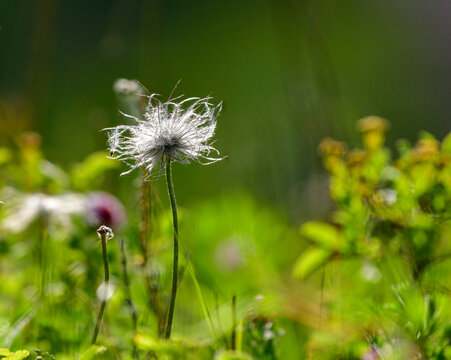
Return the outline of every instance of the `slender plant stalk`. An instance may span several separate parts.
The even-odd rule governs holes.
[[[46,292],[48,271],[48,262],[49,258],[48,249],[48,241],[47,220],[44,216],[40,222],[40,231],[38,241],[38,247],[37,251],[38,255],[38,262],[39,270],[37,273],[40,278],[39,283],[39,295],[40,305],[41,309],[46,310],[47,306],[50,299],[46,296]],[[39,326],[36,333],[37,334],[36,343],[39,344],[39,340],[42,334]]]
[[[319,323],[318,328],[319,332],[321,330],[323,314],[324,302],[324,296],[325,278],[325,268],[324,266],[322,270],[321,283],[321,291],[320,304]]]
[[[137,331],[137,312],[134,303],[132,299],[130,287],[130,282],[127,269],[127,260],[125,248],[125,239],[122,237],[120,246],[121,252],[121,261],[123,277],[124,286],[125,294],[125,300],[128,305],[130,310],[132,323],[133,335],[135,335]],[[138,359],[137,346],[132,339],[132,356],[134,359]]]
[[[171,162],[169,159],[166,164],[166,174],[168,190],[171,205],[173,221],[174,233],[173,256],[172,286],[169,307],[166,327],[165,332],[165,339],[169,339],[171,334],[173,318],[177,290],[178,280],[177,281],[178,273],[178,221],[177,208],[173,184],[171,170]]]
[[[48,251],[48,236],[47,225],[48,221],[44,216],[40,221],[40,228],[38,242],[37,247],[38,261],[40,281],[39,284],[39,292],[40,300],[43,301],[45,297],[46,285],[47,280],[47,276],[48,258],[49,260]]]
[[[108,259],[107,244],[109,237],[109,232],[102,225],[97,231],[100,237],[100,240],[102,247],[103,258],[105,275],[104,286],[104,295],[102,299],[97,318],[92,338],[91,343],[92,345],[96,343],[98,333],[107,301],[107,297],[109,282],[109,266]]]
[[[236,349],[236,305],[236,296],[235,294],[232,298],[232,325],[231,344],[231,350],[235,351]]]

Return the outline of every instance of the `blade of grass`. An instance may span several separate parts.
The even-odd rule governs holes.
[[[236,337],[236,349],[239,353],[240,352],[242,351],[242,347],[243,329],[243,319],[241,319],[238,326]]]
[[[192,280],[198,297],[201,305],[202,310],[204,314],[204,315],[208,320],[209,327],[212,334],[213,338],[216,338],[216,334],[211,316],[207,306],[206,301],[203,295],[199,284],[196,277],[194,269],[190,261],[185,256],[187,265],[188,272]]]

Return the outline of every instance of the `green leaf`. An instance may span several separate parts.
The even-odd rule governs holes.
[[[236,338],[236,350],[240,352],[242,349],[243,330],[243,319],[241,319],[239,323]]]
[[[252,357],[244,353],[237,351],[225,351],[220,353],[213,359],[216,360],[252,360]]]
[[[442,152],[445,154],[451,154],[451,132],[443,139],[442,144]]]
[[[187,260],[187,265],[188,271],[192,279],[193,283],[195,287],[196,293],[199,299],[201,306],[203,312],[206,319],[208,319],[208,323],[213,337],[215,337],[215,333],[211,316],[207,306],[207,304],[203,295],[199,284],[196,277],[194,269],[189,259],[185,259]]]
[[[160,348],[161,345],[159,340],[150,335],[146,334],[139,333],[134,336],[134,341],[136,345],[145,349],[151,350],[155,350],[156,348]]]
[[[13,353],[8,349],[4,348],[0,348],[0,356],[7,356],[11,354]]]
[[[21,360],[26,358],[29,356],[29,352],[26,350],[20,350],[18,351],[17,351],[12,354],[8,355],[5,359],[6,360]]]
[[[303,252],[300,256],[295,263],[293,270],[293,276],[300,279],[304,279],[314,272],[318,268],[325,263],[326,263],[332,254],[332,252],[328,250],[320,248],[312,247]]]
[[[149,334],[138,333],[134,336],[134,340],[137,346],[143,349],[153,351],[164,354],[178,354],[184,351],[183,347],[181,343],[177,343],[171,340],[161,340],[154,337]]]
[[[89,188],[91,184],[97,180],[102,174],[109,170],[117,168],[120,163],[111,159],[107,158],[108,154],[109,153],[102,151],[99,152],[96,152],[90,155],[81,163],[77,164],[73,170],[72,174],[72,178],[75,186],[81,189]]]
[[[323,222],[315,221],[311,221],[313,222],[308,222],[302,225],[300,229],[301,236],[305,237],[308,240],[313,242],[322,247],[326,249],[333,250],[339,250],[341,247],[341,235],[340,231],[333,226],[327,223]]]
[[[424,140],[436,140],[436,139],[433,134],[432,134],[429,132],[425,131],[421,131],[419,135],[419,139]]]
[[[0,165],[7,163],[12,159],[12,154],[10,150],[2,147],[1,149],[0,147]]]
[[[86,351],[81,355],[80,360],[88,360],[95,359],[98,355],[102,354],[107,351],[107,348],[105,346],[101,346],[93,345],[89,347],[87,351]]]

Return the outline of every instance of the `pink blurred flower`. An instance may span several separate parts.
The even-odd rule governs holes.
[[[89,194],[88,195],[86,201],[86,218],[89,225],[96,227],[103,225],[116,229],[121,227],[125,223],[126,219],[125,209],[119,200],[114,196],[105,192],[94,192]]]

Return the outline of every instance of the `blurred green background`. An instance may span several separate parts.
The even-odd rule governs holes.
[[[332,197],[338,210],[332,213],[327,176],[316,148],[321,139],[328,136],[347,142],[350,148],[362,146],[354,123],[365,115],[378,115],[392,122],[386,145],[393,150],[395,139],[408,138],[414,143],[420,130],[428,130],[440,140],[450,131],[451,106],[451,2],[447,0],[246,0],[197,0],[185,1],[141,0],[85,1],[53,0],[1,0],[0,5],[0,147],[4,157],[0,170],[0,252],[0,339],[13,349],[39,347],[69,359],[85,350],[97,308],[96,290],[102,279],[101,251],[85,208],[71,220],[73,226],[47,227],[41,216],[70,210],[71,200],[51,212],[44,205],[72,194],[84,199],[99,189],[116,195],[125,205],[128,221],[124,228],[118,226],[115,240],[126,239],[133,296],[137,305],[141,330],[156,329],[153,313],[147,310],[146,280],[151,279],[165,308],[170,281],[172,227],[164,179],[153,182],[150,231],[140,230],[139,172],[120,178],[114,166],[126,166],[104,158],[107,136],[100,130],[122,123],[113,83],[119,78],[135,79],[166,100],[181,78],[175,95],[212,96],[225,104],[219,120],[215,146],[228,158],[211,166],[174,164],[175,188],[180,209],[182,266],[192,263],[197,275],[186,274],[178,294],[175,331],[190,338],[209,337],[201,302],[203,295],[209,308],[230,320],[232,295],[238,298],[239,318],[245,316],[244,340],[251,339],[253,322],[262,319],[261,328],[273,323],[286,333],[274,342],[281,359],[303,358],[311,350],[325,349],[333,359],[341,344],[345,352],[358,345],[358,359],[368,359],[376,346],[388,344],[399,335],[415,346],[430,340],[431,351],[451,344],[449,317],[449,220],[451,136],[441,145],[427,135],[393,164],[385,148],[364,153],[363,164],[333,159],[342,172],[331,173],[332,183]],[[124,307],[123,289],[111,299],[105,317],[106,329],[100,339],[113,352],[130,352],[129,309]],[[311,240],[297,226],[309,219],[318,220],[332,214],[333,225],[315,224],[313,234],[333,236]],[[119,240],[109,246],[112,276],[119,285],[121,279]],[[421,281],[415,278],[418,253],[423,267],[435,263]],[[401,199],[393,209],[378,198],[389,191]],[[392,306],[403,289],[411,301],[408,308]],[[26,222],[23,230],[3,232],[8,221]],[[306,280],[294,273],[317,268],[327,261],[325,267]],[[148,238],[150,262],[146,264],[139,240]],[[19,136],[29,130],[42,134],[42,158],[37,136]],[[402,246],[413,243],[416,247],[412,253]],[[423,286],[437,298],[423,296]],[[416,168],[419,154],[428,158]],[[342,235],[348,247],[337,246]]]
[[[392,128],[388,143],[399,137],[415,138],[420,129],[428,130],[441,139],[450,130],[451,60],[451,26],[449,22],[451,3],[445,0],[387,0],[369,1],[333,0],[161,1],[117,0],[113,1],[3,0],[0,4],[0,142],[9,142],[23,129],[32,129],[42,134],[44,151],[50,160],[64,165],[78,162],[94,150],[105,149],[106,136],[99,129],[118,124],[120,120],[112,84],[119,77],[137,79],[150,90],[167,98],[178,80],[183,79],[176,93],[202,97],[210,94],[225,104],[219,122],[217,147],[229,158],[213,167],[178,166],[175,172],[177,192],[183,204],[230,189],[242,188],[283,208],[295,219],[316,216],[321,210],[321,192],[312,193],[323,186],[316,174],[322,172],[316,149],[320,139],[328,135],[356,144],[355,120],[367,115],[376,114],[391,120]]]

